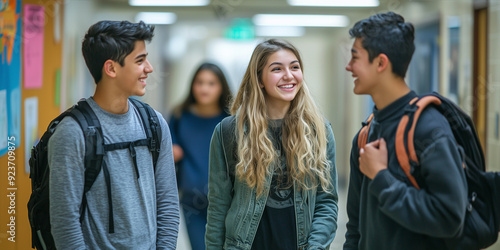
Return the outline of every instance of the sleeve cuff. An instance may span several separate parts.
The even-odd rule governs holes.
[[[383,169],[385,170],[380,171],[371,182],[369,186],[369,189],[372,194],[378,197],[381,192],[385,189],[389,187],[398,180],[392,175],[388,169]]]

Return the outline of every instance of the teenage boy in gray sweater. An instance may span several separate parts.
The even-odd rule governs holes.
[[[50,211],[52,232],[57,249],[175,249],[178,231],[179,217],[178,197],[170,134],[167,124],[160,113],[156,112],[159,119],[162,133],[160,154],[155,168],[153,166],[152,156],[147,146],[136,146],[132,149],[123,149],[106,152],[103,160],[109,173],[112,198],[108,203],[108,191],[103,170],[101,170],[91,188],[86,194],[87,206],[81,208],[86,210],[81,223],[80,216],[85,175],[84,171],[85,139],[81,128],[75,120],[68,116],[61,121],[49,142],[50,188]],[[100,121],[105,144],[135,141],[146,138],[140,113],[128,99],[131,96],[141,96],[145,95],[146,79],[153,69],[147,58],[148,53],[145,46],[145,41],[150,41],[154,34],[154,27],[143,23],[132,23],[125,21],[101,21],[90,27],[82,43],[82,51],[87,65],[97,85],[94,95],[86,100]],[[131,150],[136,152],[136,165],[131,155]]]

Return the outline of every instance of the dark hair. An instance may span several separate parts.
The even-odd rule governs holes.
[[[188,110],[192,105],[196,103],[196,100],[193,93],[193,88],[196,78],[200,72],[204,70],[208,70],[215,74],[222,86],[222,91],[221,95],[219,99],[219,107],[227,114],[229,114],[228,106],[232,99],[232,95],[227,81],[225,76],[223,72],[217,65],[210,63],[204,63],[199,66],[195,72],[191,81],[190,90],[189,94],[186,98],[174,111],[174,116],[180,117],[183,112]]]
[[[122,66],[124,65],[124,58],[134,50],[136,41],[151,41],[154,35],[154,26],[148,25],[141,21],[138,23],[133,23],[126,21],[106,21],[108,20],[98,22],[91,26],[84,37],[82,44],[82,52],[87,66],[94,79],[96,84],[102,79],[102,70],[105,62],[110,59],[117,62]]]
[[[404,78],[415,49],[414,40],[414,26],[410,23],[405,21],[402,16],[393,12],[374,14],[366,19],[359,21],[348,31],[352,38],[361,38],[363,47],[369,52],[369,61],[372,62],[375,57],[382,53],[388,57],[392,65],[393,73]]]

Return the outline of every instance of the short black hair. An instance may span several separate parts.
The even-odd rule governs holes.
[[[150,25],[146,25],[142,20],[138,23],[133,23],[126,21],[100,21],[91,26],[84,37],[82,44],[82,52],[87,66],[96,84],[102,79],[102,71],[105,61],[110,59],[117,62],[123,66],[125,57],[131,53],[134,50],[136,41],[151,41],[154,35],[154,26]]]
[[[382,53],[386,54],[392,64],[393,73],[404,78],[415,49],[414,40],[414,26],[410,23],[405,21],[402,16],[393,12],[374,14],[366,19],[359,21],[348,31],[352,38],[361,38],[363,47],[369,52],[369,61],[372,62],[375,57]]]

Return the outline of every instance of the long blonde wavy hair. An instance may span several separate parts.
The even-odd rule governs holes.
[[[267,63],[269,57],[274,53],[280,50],[289,50],[295,55],[302,71],[302,61],[298,51],[292,44],[282,40],[270,39],[257,45],[252,55],[239,90],[231,108],[231,113],[236,116],[237,124],[236,135],[238,148],[237,153],[239,161],[236,165],[236,176],[250,187],[256,188],[257,195],[263,194],[266,175],[272,174],[271,163],[280,159],[267,132],[268,128],[268,118],[265,99],[265,90],[258,85],[262,82],[262,72]],[[325,122],[306,85],[303,80],[302,86],[292,101],[288,111],[283,119],[282,126],[282,143],[286,158],[286,165],[289,175],[288,186],[294,182],[304,190],[314,189],[321,185],[322,189],[327,191],[332,189],[330,172],[331,164],[327,158],[327,138]]]

